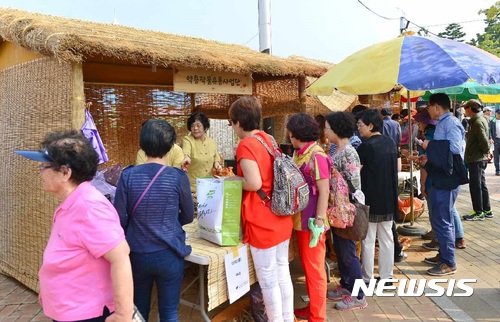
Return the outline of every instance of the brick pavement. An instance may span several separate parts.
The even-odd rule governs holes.
[[[495,177],[493,165],[489,165],[487,171],[487,179],[492,207],[496,217],[480,222],[463,222],[467,246],[466,250],[457,250],[457,258],[458,272],[448,278],[477,278],[473,296],[467,298],[459,297],[441,297],[437,298],[421,297],[417,298],[383,297],[376,296],[368,298],[369,305],[366,309],[347,312],[341,312],[334,309],[332,300],[327,302],[327,314],[329,321],[496,321],[500,321],[500,177]],[[37,295],[13,279],[0,274],[0,321],[51,321],[43,315],[37,303]],[[431,256],[435,253],[421,248],[422,240],[414,236],[406,261],[397,264],[395,268],[396,278],[431,278],[424,273],[430,266],[423,262],[424,257]],[[303,276],[298,260],[291,263],[295,287],[295,307],[301,307],[305,305],[300,296],[306,294]],[[471,208],[470,196],[467,187],[463,186],[456,204],[461,215],[468,213]],[[180,321],[202,321],[198,313],[189,308],[181,306]],[[429,227],[428,217],[426,213],[415,222],[425,227]],[[329,289],[336,288],[337,278],[332,278]]]

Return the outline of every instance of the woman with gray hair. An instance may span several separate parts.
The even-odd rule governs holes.
[[[90,182],[97,171],[98,157],[90,142],[78,131],[50,132],[41,144],[42,151],[14,151],[18,154],[32,160],[41,162],[39,168],[44,190],[57,197],[61,202],[54,214],[53,225],[47,246],[44,251],[42,266],[39,273],[40,287],[40,299],[45,315],[56,321],[90,321],[94,322],[115,321],[132,321],[133,311],[133,288],[131,267],[129,257],[130,250],[121,227],[117,212],[105,196],[95,189]]]

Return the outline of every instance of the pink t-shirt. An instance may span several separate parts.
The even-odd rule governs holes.
[[[43,256],[43,263],[39,272],[40,286],[40,292],[44,313],[50,318],[61,321],[82,320],[102,316],[104,305],[114,312],[114,297],[110,273],[110,263],[102,256],[122,242],[125,238],[116,210],[108,200],[88,182],[83,182],[76,188],[56,210],[54,214],[52,231]]]

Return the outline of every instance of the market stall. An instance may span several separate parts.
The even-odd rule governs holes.
[[[199,109],[206,112],[210,118],[226,119],[228,106],[240,95],[256,95],[262,100],[264,116],[281,116],[306,110],[308,98],[305,93],[306,76],[320,77],[328,68],[326,64],[305,59],[281,58],[260,53],[243,46],[131,28],[113,24],[103,24],[36,14],[16,10],[0,8],[0,90],[1,184],[2,208],[0,212],[0,271],[15,278],[33,290],[38,290],[38,271],[52,222],[52,215],[58,201],[43,191],[36,167],[13,154],[13,149],[37,149],[46,132],[70,128],[79,129],[84,122],[86,106],[91,106],[90,111],[106,148],[110,164],[128,165],[134,163],[139,141],[139,132],[142,122],[153,117],[164,117],[174,126],[180,139],[186,134],[185,121],[192,111]]]

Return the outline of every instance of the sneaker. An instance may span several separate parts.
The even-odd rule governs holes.
[[[327,294],[327,298],[331,300],[338,301],[342,300],[346,297],[351,295],[351,292],[344,288],[340,285],[338,285],[336,289],[332,291],[328,291]]]
[[[457,268],[448,266],[446,263],[441,263],[426,271],[428,274],[432,276],[444,276],[454,274],[457,270]]]
[[[307,320],[310,318],[311,314],[310,310],[309,305],[307,306],[299,309],[295,309],[294,312],[295,317],[300,318],[298,319],[303,319]]]
[[[421,238],[425,240],[434,240],[435,236],[434,232],[435,231],[431,230],[425,234],[421,235]]]
[[[456,239],[455,243],[455,247],[459,249],[464,249],[466,248],[466,244],[464,238],[458,238],[460,239]]]
[[[396,255],[394,258],[394,262],[398,263],[403,261],[404,260],[408,257],[407,253],[406,253],[403,251],[401,251],[400,254]]]
[[[463,218],[464,220],[469,221],[483,221],[485,218],[484,213],[481,213],[473,211],[468,215],[464,215]]]
[[[428,243],[424,243],[423,242],[422,247],[428,250],[433,250],[438,251],[439,249],[439,245],[437,241],[436,240],[432,240],[432,241]]]
[[[368,303],[367,303],[365,298],[359,299],[355,297],[348,296],[341,301],[336,303],[335,306],[336,309],[342,311],[348,311],[358,309],[362,309],[367,307]]]
[[[437,255],[433,257],[425,258],[424,261],[425,262],[432,265],[436,265],[441,263],[440,259],[440,255],[438,253]]]
[[[487,211],[486,211],[483,213],[485,218],[493,218],[494,216],[491,209]]]
[[[383,282],[383,286],[393,286],[393,282],[391,281],[385,281],[387,282]],[[382,283],[379,281],[383,280],[379,277],[377,283],[378,284]],[[390,276],[389,278],[391,278]]]

